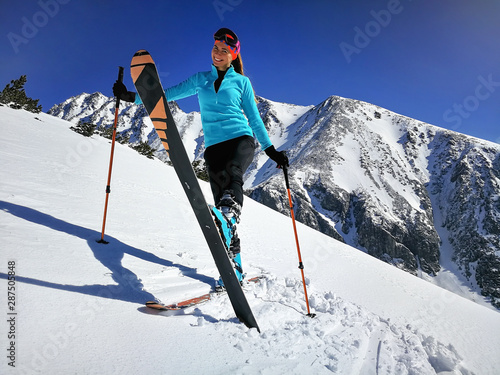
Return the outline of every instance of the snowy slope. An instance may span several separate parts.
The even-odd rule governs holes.
[[[332,96],[316,106],[301,106],[271,101],[257,96],[259,111],[274,145],[287,151],[293,166],[290,172],[290,180],[295,198],[297,220],[367,253],[476,302],[500,308],[499,248],[500,204],[500,145],[447,130],[406,117],[366,102]],[[282,213],[289,212],[281,173],[265,154],[258,150],[245,175],[245,189],[248,196]],[[114,99],[99,93],[79,95],[51,108],[49,114],[73,122],[82,121],[96,124],[101,131],[112,126]],[[143,107],[129,104],[121,108],[118,126],[119,134],[134,143],[145,141],[158,151],[154,154],[163,161],[167,156]],[[204,147],[199,112],[185,113],[172,101],[171,109],[190,157],[201,163],[198,168],[203,168]]]
[[[85,138],[69,130],[70,123],[45,114],[34,114],[0,107],[0,274],[2,289],[0,303],[7,312],[7,261],[15,261],[16,283],[15,368],[9,367],[5,349],[9,348],[7,315],[4,311],[0,340],[4,353],[0,366],[1,374],[132,374],[153,372],[164,374],[329,374],[495,374],[500,366],[500,314],[426,282],[303,225],[298,226],[311,306],[318,315],[315,319],[307,318],[290,219],[251,200],[246,200],[239,231],[242,240],[244,268],[249,275],[265,274],[262,283],[247,287],[246,293],[263,333],[247,328],[235,320],[229,300],[223,296],[181,313],[160,313],[148,311],[141,303],[154,297],[166,302],[209,290],[218,274],[173,169],[158,160],[151,160],[122,145],[116,147],[106,234],[109,245],[99,245],[110,146],[108,140],[99,137]],[[203,183],[204,192],[209,197],[209,186]]]

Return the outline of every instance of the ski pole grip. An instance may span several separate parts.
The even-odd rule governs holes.
[[[119,82],[123,82],[124,68],[124,67],[119,66],[119,70],[118,79]]]
[[[119,66],[118,81],[119,82],[123,82],[124,68],[124,67]],[[115,117],[116,117],[120,102],[120,98],[118,97],[116,98],[115,111]],[[115,122],[114,126],[116,127],[116,120],[115,118]]]

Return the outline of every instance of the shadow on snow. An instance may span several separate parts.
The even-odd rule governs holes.
[[[121,300],[127,302],[143,304],[147,301],[156,299],[153,295],[143,289],[143,285],[135,273],[124,267],[121,262],[125,254],[150,262],[169,267],[177,267],[183,275],[210,285],[214,285],[214,278],[196,273],[196,269],[177,264],[140,249],[127,245],[112,237],[105,237],[109,244],[101,244],[96,241],[101,238],[101,233],[59,219],[31,208],[18,205],[0,200],[0,210],[33,223],[86,240],[96,259],[110,270],[112,278],[118,285],[85,285],[81,286],[60,284],[17,275],[15,281],[46,287],[110,299]],[[7,278],[6,273],[0,273],[0,278]]]

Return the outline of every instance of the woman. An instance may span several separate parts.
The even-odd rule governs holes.
[[[255,148],[254,133],[265,153],[280,167],[288,166],[288,159],[284,151],[278,152],[272,144],[257,108],[253,89],[249,79],[244,76],[243,67],[240,51],[240,42],[236,34],[228,28],[221,28],[214,35],[214,45],[212,49],[212,70],[198,73],[181,83],[165,90],[167,101],[177,100],[193,95],[198,95],[206,148],[204,156],[209,176],[211,188],[216,206],[224,215],[233,233],[229,253],[235,265],[236,273],[241,282],[243,276],[242,272],[240,252],[240,241],[236,232],[236,225],[239,221],[243,199],[243,175],[253,159]],[[113,87],[113,94],[123,100],[141,104],[139,96],[127,90],[124,84],[117,81]]]

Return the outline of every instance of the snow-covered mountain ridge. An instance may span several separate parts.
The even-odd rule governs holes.
[[[495,307],[500,307],[500,229],[500,145],[447,130],[406,117],[368,103],[333,96],[318,105],[306,107],[274,102],[259,97],[259,109],[273,142],[278,148],[287,150],[291,163],[290,173],[298,220],[335,238],[396,266],[472,298],[475,292],[485,295]],[[249,196],[281,212],[287,212],[288,204],[281,174],[262,152],[257,154],[246,175],[245,188]],[[89,121],[101,126],[110,126],[113,120],[114,100],[98,93],[71,98],[50,110],[49,114],[72,121]],[[153,147],[162,148],[142,106],[124,105],[120,112],[119,131],[127,133],[132,141],[147,140]],[[199,113],[185,114],[175,103],[171,103],[173,114],[178,124],[187,149],[193,160],[202,158],[204,147]],[[166,155],[159,150],[157,156],[165,161]]]
[[[500,314],[421,280],[299,223],[298,228],[311,307],[317,318],[305,317],[306,309],[290,219],[250,199],[246,201],[239,232],[244,247],[243,264],[249,275],[265,275],[261,283],[246,288],[245,292],[262,332],[240,325],[226,296],[219,296],[206,303],[177,313],[156,313],[144,308],[144,301],[155,298],[168,302],[207,292],[219,276],[183,190],[172,167],[144,157],[120,143],[116,147],[106,233],[107,246],[99,243],[110,149],[110,140],[95,135],[88,139],[68,129],[72,124],[43,113],[37,114],[0,107],[0,238],[2,242],[0,283],[7,292],[8,272],[16,272],[15,291],[16,326],[12,330],[6,313],[0,342],[11,358],[0,361],[0,374],[136,374],[140,373],[183,374],[338,374],[388,375],[397,374],[449,375],[495,374],[500,366]],[[0,293],[0,305],[7,307],[7,293]],[[201,182],[204,193],[210,198],[209,184]],[[7,338],[12,331],[16,338]]]

